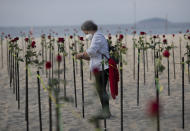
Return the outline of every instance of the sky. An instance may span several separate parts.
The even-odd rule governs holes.
[[[136,17],[136,21],[144,20],[144,19],[157,17],[162,18],[166,18],[166,15],[169,21],[176,22],[190,22],[190,10],[189,6],[190,4],[190,0],[0,0],[0,26],[50,26],[73,25],[78,25],[82,24],[86,20],[92,20],[98,24],[130,24],[134,23]],[[135,2],[136,4],[136,14],[135,11]]]

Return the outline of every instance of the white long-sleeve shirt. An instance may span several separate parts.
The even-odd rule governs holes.
[[[90,57],[90,69],[92,72],[94,68],[96,68],[100,71],[102,71],[102,54],[103,54],[108,58],[109,58],[109,53],[107,40],[105,38],[103,34],[99,32],[95,32],[92,39],[91,43],[90,48],[89,47],[86,51],[87,53]],[[108,63],[109,62],[106,62],[104,65],[104,69],[108,69],[109,68]],[[107,61],[107,59],[105,58],[104,57],[104,61]]]

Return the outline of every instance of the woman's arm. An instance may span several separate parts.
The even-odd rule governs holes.
[[[76,55],[76,59],[84,59],[89,61],[90,59],[89,54],[88,56],[87,52],[84,52],[80,53]]]

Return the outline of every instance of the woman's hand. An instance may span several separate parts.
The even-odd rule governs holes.
[[[90,60],[90,58],[87,53],[88,52],[81,52],[83,53],[79,53],[74,57],[77,59],[81,59]]]
[[[75,58],[78,59],[82,59],[83,55],[83,53],[79,53],[77,54],[76,54]]]

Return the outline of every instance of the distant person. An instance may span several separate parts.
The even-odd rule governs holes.
[[[106,89],[106,87],[108,79],[109,68],[108,64],[104,63],[104,71],[103,73],[102,66],[102,56],[104,57],[105,61],[109,58],[109,52],[108,45],[107,41],[102,33],[98,32],[98,27],[93,21],[89,20],[90,21],[86,21],[81,25],[81,29],[89,40],[91,40],[91,43],[90,48],[89,48],[85,51],[76,55],[77,60],[78,59],[81,59],[90,60],[90,68],[91,72],[95,71],[95,74],[96,86],[97,84],[96,89],[98,93],[102,107],[101,116],[104,118],[110,118],[111,115],[109,107],[109,98]],[[97,74],[98,72],[98,76]],[[103,74],[105,75],[102,75]]]

